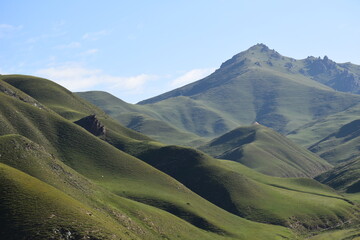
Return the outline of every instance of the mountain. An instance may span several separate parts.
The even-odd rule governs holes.
[[[229,60],[225,62],[212,74],[198,81],[149,99],[142,101],[128,109],[115,110],[115,101],[110,100],[101,94],[92,97],[81,95],[87,100],[100,106],[112,116],[120,116],[116,119],[127,119],[122,121],[131,122],[133,118],[137,118],[139,113],[166,123],[183,132],[194,134],[200,138],[210,140],[243,125],[248,125],[256,121],[281,133],[286,134],[309,123],[343,111],[358,104],[360,100],[359,95],[340,92],[315,80],[321,78],[314,66],[318,63],[312,58],[298,60],[284,56],[262,44],[258,44],[234,56]],[[182,139],[183,143],[193,142],[194,138]],[[346,65],[351,69],[357,69],[356,65]],[[147,124],[143,122],[143,128]]]
[[[0,234],[8,239],[30,238],[37,239],[79,239],[83,238],[98,239],[295,239],[312,232],[337,226],[347,226],[359,211],[358,207],[332,189],[311,179],[297,178],[284,179],[264,175],[248,168],[237,162],[215,159],[197,150],[176,146],[167,146],[122,126],[91,104],[71,97],[72,93],[48,80],[24,76],[0,76],[0,205]],[[36,92],[36,85],[49,84],[49,91]],[[62,105],[63,96],[70,100]],[[56,107],[57,96],[61,96]],[[24,84],[11,85],[22,81]],[[47,98],[40,96],[47,93]],[[30,86],[35,92],[29,91]],[[80,109],[84,103],[86,107]]]
[[[237,128],[219,137],[198,148],[216,158],[235,161],[241,163],[262,173],[274,176],[283,177],[313,177],[323,172],[332,168],[330,164],[307,150],[298,146],[285,137],[266,127],[258,124],[254,124],[251,126]]]
[[[360,157],[360,119],[357,119],[341,127],[340,129],[321,140],[315,144],[309,147],[309,150],[317,154],[328,161],[335,164],[351,160]]]

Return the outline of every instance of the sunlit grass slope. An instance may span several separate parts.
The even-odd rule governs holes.
[[[49,108],[53,110],[62,116],[66,118],[71,120],[75,120],[85,116],[84,113],[87,115],[94,114],[100,115],[104,115],[103,111],[91,104],[85,101],[81,98],[71,93],[70,91],[59,85],[46,79],[31,76],[21,75],[1,75],[0,79],[15,87],[19,89],[23,92],[31,96],[38,101]]]
[[[131,129],[138,131],[166,144],[177,144],[190,146],[195,144],[198,145],[205,142],[202,138],[195,134],[184,130],[180,130],[164,119],[161,119],[161,116],[154,111],[151,111],[141,105],[129,104],[114,96],[106,92],[96,91],[91,91],[87,92],[80,92],[76,94],[102,109],[108,114],[125,126]]]
[[[345,200],[333,190],[311,179],[292,179],[276,178],[264,175],[233,161],[219,160],[214,159],[196,150],[171,146],[150,149],[140,153],[136,156],[172,176],[197,193],[215,204],[237,215],[245,217],[252,220],[288,226],[300,231],[319,228],[325,228],[329,226],[338,224],[355,216],[352,214],[358,212],[357,208]]]
[[[132,139],[121,134],[112,125],[103,139],[120,149],[144,160],[174,177],[205,198],[229,211],[256,221],[267,222],[294,227],[292,222],[297,222],[297,216],[302,223],[299,228],[308,230],[315,226],[324,227],[340,222],[344,219],[351,218],[351,212],[356,209],[330,189],[318,184],[314,180],[290,179],[286,180],[284,185],[283,179],[269,178],[243,167],[239,163],[216,160],[202,154],[199,159],[196,151],[177,147],[166,147],[149,140]],[[174,211],[174,205],[169,205],[164,199],[168,201],[172,197],[146,196],[146,189],[141,196],[133,190],[122,191],[123,195],[142,202],[160,207],[169,211]],[[155,162],[159,159],[171,158],[170,164],[174,167],[175,174],[159,167]],[[104,186],[114,191],[117,187],[111,179]],[[231,197],[237,192],[249,197]],[[225,179],[228,174],[232,177],[224,184],[220,179]],[[99,118],[106,128],[108,120]],[[124,184],[136,188],[133,184],[125,180]],[[325,201],[331,207],[326,209],[322,206]],[[201,171],[194,167],[200,164],[202,166]],[[261,199],[270,199],[266,205]],[[303,207],[294,207],[293,201]],[[257,193],[260,200],[254,202]],[[235,174],[229,169],[237,169]],[[179,179],[178,174],[185,177]],[[194,206],[190,202],[186,206]],[[296,216],[294,221],[291,216]],[[167,166],[164,162],[161,166]],[[309,210],[303,212],[303,208]],[[258,209],[252,211],[246,209]],[[279,211],[280,206],[284,209]],[[236,205],[235,208],[228,207]],[[173,202],[179,201],[172,199]],[[227,167],[232,164],[236,165]],[[201,209],[200,205],[197,209]],[[178,213],[182,211],[176,210]]]
[[[265,174],[281,177],[313,177],[331,168],[331,165],[306,149],[298,146],[285,137],[269,128],[258,124],[255,124],[250,126],[237,128],[219,137],[200,147],[199,149],[217,158],[231,160],[238,162]]]
[[[355,120],[359,119],[360,113],[360,104],[356,104],[352,106],[344,111],[334,114],[318,120],[312,121],[287,134],[287,137],[294,141],[294,142],[299,144],[307,148],[311,146],[325,138],[329,135],[339,130],[342,126]]]
[[[57,199],[61,200],[63,193],[73,201],[93,211],[94,216],[105,215],[97,220],[106,222],[103,230],[98,234],[107,234],[119,236],[124,235],[124,239],[159,239],[163,238],[178,239],[280,239],[287,237],[292,238],[293,234],[285,228],[251,222],[230,213],[212,204],[191,191],[179,182],[142,161],[119,150],[80,127],[58,115],[45,107],[41,108],[20,100],[15,97],[0,93],[0,134],[4,142],[0,159],[5,159],[6,163],[38,179],[34,184],[43,186],[47,189],[49,185],[56,188],[53,199],[36,192],[30,191],[28,195],[23,198],[20,194],[17,199],[23,199],[24,204],[28,204],[27,199],[39,194],[44,204],[54,204],[50,209],[57,209],[60,204],[52,201]],[[52,224],[47,227],[44,215],[36,218],[18,216],[16,211],[11,218],[19,218],[20,229],[26,221],[44,224],[44,235],[53,233]],[[130,139],[136,143],[138,135],[130,136],[129,132],[121,133],[123,129],[110,119],[103,119],[126,143]],[[65,225],[64,229],[74,232],[86,233],[86,228],[80,224],[72,229]],[[62,219],[68,219],[68,214],[77,214],[71,208],[68,213],[64,211]],[[97,224],[85,215],[84,219],[89,219],[89,226]],[[33,237],[32,224],[26,231]],[[25,155],[35,149],[40,150],[33,152],[33,157]],[[132,199],[145,203],[146,205],[134,202],[128,199]],[[59,181],[59,176],[66,177],[65,181]],[[125,224],[134,222],[134,228]],[[143,142],[150,142],[149,138],[143,138]],[[53,226],[62,226],[60,221]],[[116,224],[125,225],[126,230]],[[18,206],[21,213],[23,207]],[[44,183],[37,183],[40,179]],[[8,143],[19,142],[13,145]],[[14,199],[18,192],[13,194]],[[12,160],[23,160],[18,162]]]
[[[7,164],[22,170],[21,174],[27,173],[34,177],[26,177],[23,189],[19,186],[8,182],[2,179],[2,202],[8,208],[2,209],[8,213],[1,214],[3,223],[2,236],[12,236],[8,239],[16,239],[20,236],[38,239],[50,239],[50,235],[56,239],[60,239],[59,234],[63,237],[70,232],[75,240],[84,237],[95,237],[92,239],[159,239],[166,237],[177,239],[191,239],[195,237],[201,239],[232,239],[224,233],[223,236],[214,233],[202,231],[190,224],[166,212],[119,197],[99,187],[59,161],[50,154],[46,153],[42,147],[19,135],[7,135],[0,138],[0,150],[3,154],[1,160]],[[17,182],[23,178],[18,177],[20,173],[14,176]],[[257,234],[253,233],[250,238],[258,239]],[[233,239],[238,239],[243,237],[234,235]],[[7,152],[8,148],[15,149],[15,151]],[[10,177],[2,172],[1,176]],[[61,192],[52,187],[57,187]],[[14,234],[18,229],[18,235]]]

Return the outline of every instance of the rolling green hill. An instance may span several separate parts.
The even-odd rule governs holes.
[[[78,109],[76,115],[67,115],[68,121],[55,112],[63,113],[62,108],[48,109],[46,101],[35,100],[35,95],[28,96],[19,89],[26,91],[27,87],[19,85],[16,89],[16,95],[0,93],[0,160],[4,167],[4,189],[11,185],[19,170],[25,180],[19,183],[18,189],[28,188],[24,182],[31,182],[51,193],[54,197],[45,196],[40,192],[29,192],[26,196],[14,191],[3,195],[6,203],[13,202],[16,197],[26,205],[19,205],[17,214],[11,216],[6,223],[17,222],[12,228],[1,229],[9,234],[21,228],[30,236],[34,235],[35,223],[42,222],[41,236],[66,236],[70,233],[74,236],[104,239],[118,238],[131,239],[278,239],[295,239],[295,234],[307,234],[314,231],[339,225],[346,226],[345,222],[357,216],[358,208],[333,190],[310,179],[292,178],[286,179],[270,177],[256,172],[236,162],[215,159],[193,149],[160,144],[143,135],[123,127],[105,114],[94,115],[86,109]],[[39,215],[34,214],[38,208],[26,204],[29,198],[36,198],[50,209]],[[74,202],[75,209],[62,209],[56,199],[66,202]],[[40,107],[34,103],[20,100],[21,95],[45,105]],[[67,112],[75,112],[70,106],[77,106],[76,98],[67,104]],[[23,76],[23,81],[32,81],[34,86],[43,82]],[[52,214],[59,217],[53,219],[48,225],[46,220]],[[73,214],[78,216],[78,220],[68,221]],[[74,116],[85,116],[77,120]],[[10,203],[8,211],[13,211]],[[96,229],[92,233],[87,229]]]
[[[210,139],[221,135],[240,126],[248,125],[255,121],[284,134],[299,128],[310,122],[320,120],[337,113],[342,112],[359,103],[360,99],[359,95],[339,92],[315,80],[319,80],[321,76],[315,71],[318,64],[315,58],[301,60],[285,57],[273,50],[262,44],[258,44],[243,52],[236,55],[221,65],[221,67],[208,77],[150,99],[142,101],[138,104],[130,106],[103,93],[80,95],[130,127],[133,120],[137,123],[133,128],[140,130],[146,129],[150,134],[155,125],[148,127],[149,121],[136,121],[140,114],[144,119],[149,118],[164,122],[181,132],[194,134],[201,138]],[[185,145],[197,139],[192,136],[183,136],[175,138],[178,143]],[[157,140],[162,140],[167,143],[171,143],[171,137],[166,136],[166,131],[161,131],[161,137],[155,136]],[[305,135],[303,139],[298,134],[298,142],[302,141],[307,142]],[[345,65],[337,66],[342,72]],[[310,138],[315,138],[310,132]],[[357,68],[351,65],[351,69]],[[174,136],[180,136],[173,132]]]
[[[309,147],[309,150],[312,151],[328,161],[329,162],[334,164],[352,160],[356,158],[360,157],[360,120],[358,119],[344,125],[338,130],[323,139],[315,144]]]
[[[135,131],[125,128],[98,108],[76,96],[64,88],[45,79],[18,75],[0,76],[0,204],[5,207],[0,210],[0,233],[10,239],[17,239],[21,236],[37,239],[51,238],[130,239],[296,239],[328,229],[354,227],[358,219],[359,207],[331,188],[310,179],[300,178],[281,178],[264,175],[237,162],[215,159],[199,151],[189,148],[165,145]],[[199,122],[204,124],[200,132],[183,130],[160,113],[171,106],[161,102],[155,107],[122,104],[133,109],[145,109],[133,115],[155,120],[154,128],[162,122],[168,122],[175,135],[185,133],[184,137],[192,136],[194,141],[198,141],[205,132],[217,129],[217,134],[223,130],[220,119],[216,128],[208,127],[215,117],[222,117],[223,112],[214,108],[210,111],[206,103],[183,96],[178,97],[185,101],[177,106],[175,116],[183,114],[194,122],[187,122],[190,129],[196,129]],[[254,138],[266,146],[270,142],[285,146],[287,150],[278,150],[282,154],[297,154],[303,157],[294,159],[293,169],[299,170],[297,164],[305,158],[311,167],[317,167],[318,160],[271,130],[258,125]],[[356,100],[356,95],[344,95],[332,92],[344,103]],[[317,91],[329,91],[326,86],[318,85]],[[165,101],[179,102],[176,97]],[[311,85],[315,83],[305,81],[304,85]],[[307,166],[300,166],[308,172]],[[325,109],[324,113],[335,110]]]
[[[167,144],[177,144],[190,146],[194,145],[198,145],[207,141],[196,134],[184,130],[180,130],[165,120],[160,120],[161,116],[155,112],[139,105],[131,104],[127,103],[116,97],[106,92],[96,91],[90,91],[88,92],[83,92],[75,93],[79,96],[94,104],[105,111],[108,114],[125,126],[136,131],[144,134],[154,139]]]
[[[287,179],[265,176],[234,161],[216,160],[194,150],[172,146],[166,146],[140,152],[136,156],[140,158],[180,181],[186,186],[206,199],[228,211],[251,220],[290,227],[297,232],[303,233],[311,229],[331,228],[344,222],[344,218],[354,220],[358,211],[357,208],[331,189],[324,186],[311,179],[291,178]]]
[[[80,118],[85,115],[95,114],[104,116],[105,115],[103,111],[79,97],[71,93],[70,91],[59,85],[46,79],[31,76],[17,75],[2,75],[0,79],[18,89],[30,96],[31,96],[42,104],[46,106],[59,114],[64,117],[71,120],[75,120]]]
[[[313,177],[333,167],[325,161],[309,151],[298,146],[285,137],[266,127],[255,123],[254,125],[246,127],[241,127],[231,131],[198,148],[216,158],[230,160],[238,162],[265,174],[281,177]]]
[[[1,195],[1,205],[7,205],[2,219],[4,228],[0,228],[4,236],[12,236],[17,239],[15,232],[20,230],[29,238],[40,239],[59,236],[64,237],[70,232],[77,239],[88,237],[95,239],[159,239],[163,238],[176,239],[261,239],[265,238],[280,239],[294,235],[288,230],[281,227],[251,222],[229,213],[200,197],[174,179],[136,158],[121,151],[50,110],[46,106],[40,107],[21,100],[16,96],[0,93],[0,143],[2,168]],[[130,130],[124,133],[124,129],[110,119],[103,118],[110,130],[126,142],[152,142],[146,137],[139,141],[141,135]],[[48,206],[48,211],[42,211],[34,204],[29,205],[32,199],[38,199],[40,206]],[[68,203],[72,206],[63,209],[62,205]],[[20,90],[16,90],[17,95],[24,95]],[[137,138],[131,138],[131,132]]]

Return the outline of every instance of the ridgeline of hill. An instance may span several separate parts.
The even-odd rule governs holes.
[[[313,177],[323,172],[332,168],[330,164],[316,155],[310,152],[306,149],[298,146],[284,136],[264,126],[257,124],[251,126],[241,127],[231,131],[198,148],[216,158],[230,160],[238,162],[265,174],[281,177]]]

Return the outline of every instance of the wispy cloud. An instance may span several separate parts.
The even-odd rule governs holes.
[[[86,56],[93,55],[99,52],[99,49],[89,49],[81,53],[81,55]]]
[[[41,69],[35,72],[36,75],[47,78],[58,83],[72,91],[101,90],[117,91],[138,92],[142,91],[143,86],[149,81],[158,78],[158,77],[154,75],[142,74],[135,76],[126,77],[118,76],[114,76],[103,73],[103,71],[99,69],[89,69],[77,64],[69,64],[67,65],[47,68]]]
[[[96,41],[97,40],[104,36],[105,36],[109,34],[109,31],[107,30],[100,30],[102,31],[94,32],[90,32],[86,33],[83,35],[83,39],[88,40]]]
[[[209,75],[214,72],[216,68],[204,68],[200,69],[194,69],[187,72],[181,76],[172,81],[171,84],[172,87],[179,87],[203,78]]]
[[[56,46],[56,48],[61,49],[72,49],[81,47],[81,43],[79,42],[71,42],[67,44],[64,44]]]
[[[15,32],[22,29],[23,27],[22,25],[16,26],[8,24],[6,24],[2,23],[1,25],[0,23],[0,38],[3,38],[9,36]]]
[[[61,37],[66,35],[67,33],[64,28],[65,24],[65,22],[64,21],[60,21],[52,24],[52,26],[48,29],[43,29],[44,33],[40,34],[36,36],[31,37],[26,40],[26,42],[32,44],[32,43],[36,43],[47,40],[57,38],[55,39],[59,39]]]

